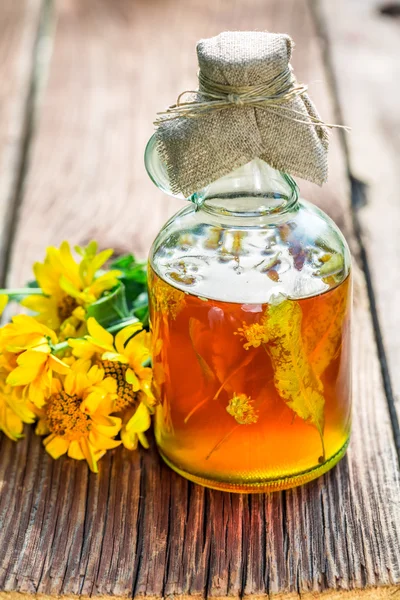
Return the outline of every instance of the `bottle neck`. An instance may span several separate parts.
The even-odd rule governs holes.
[[[216,216],[245,217],[262,217],[286,212],[294,208],[298,199],[298,188],[294,180],[288,175],[276,170],[258,157],[248,163],[191,195],[186,199],[196,204],[196,210],[201,209]],[[145,166],[150,177],[160,190],[170,195],[184,199],[183,195],[172,192],[166,166],[159,156],[156,138],[154,134],[148,142],[145,153]]]
[[[263,161],[257,158],[215,182],[188,198],[200,209],[217,216],[246,217],[261,217],[285,212],[294,208],[298,200],[298,187],[291,177],[276,170]]]

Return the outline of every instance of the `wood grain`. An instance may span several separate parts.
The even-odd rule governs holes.
[[[214,492],[188,483],[163,465],[154,450],[133,454],[118,449],[101,459],[99,476],[89,474],[86,465],[66,459],[54,461],[43,452],[40,440],[30,433],[16,446],[3,437],[0,441],[0,595],[12,600],[16,594],[39,594],[45,598],[57,596],[149,596],[153,598],[197,596],[215,598],[270,595],[275,598],[359,598],[385,598],[399,591],[400,579],[399,541],[400,527],[400,494],[395,448],[383,389],[363,274],[355,264],[354,427],[350,450],[337,468],[315,482],[289,492],[249,496]],[[326,79],[318,40],[307,0],[216,0],[211,3],[198,0],[112,0],[59,0],[56,6],[58,21],[48,87],[42,101],[40,125],[36,137],[14,249],[10,282],[22,283],[33,259],[42,258],[45,245],[67,239],[81,244],[94,235],[103,246],[113,245],[122,250],[134,249],[144,255],[161,224],[182,203],[162,196],[146,179],[141,158],[155,112],[173,101],[179,91],[195,84],[194,41],[224,29],[264,29],[288,31],[297,42],[294,64],[299,78],[309,82]],[[331,183],[321,190],[304,184],[305,194],[321,205],[340,223],[356,253],[357,246],[351,226],[347,165],[337,138],[332,137]],[[312,85],[312,95],[326,119],[332,120],[333,110],[326,83]]]
[[[361,230],[362,239],[372,277],[372,281],[385,352],[389,367],[393,390],[388,389],[389,401],[396,399],[397,412],[400,419],[400,371],[398,367],[400,360],[400,312],[398,308],[400,301],[399,274],[400,239],[399,232],[400,210],[399,196],[400,182],[399,158],[400,154],[400,113],[399,109],[400,83],[400,64],[398,58],[400,24],[398,20],[382,15],[380,8],[386,4],[377,0],[339,0],[334,3],[323,0],[319,4],[324,18],[340,103],[344,120],[352,126],[352,134],[346,137],[351,174],[361,190],[363,204],[356,208]],[[397,429],[399,451],[400,453],[400,431]]]
[[[24,160],[30,106],[31,76],[33,65],[33,52],[39,23],[41,0],[2,0],[0,10],[0,68],[1,72],[0,95],[0,286],[4,282],[5,270],[11,231],[13,227],[14,208],[19,201],[18,193],[21,185],[20,176],[21,167]]]

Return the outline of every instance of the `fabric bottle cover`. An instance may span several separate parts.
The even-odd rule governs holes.
[[[199,88],[194,92],[184,92],[173,106],[159,116],[156,122],[157,148],[167,167],[172,191],[189,196],[207,185],[258,157],[276,169],[321,185],[327,180],[328,127],[336,126],[323,124],[307,92],[307,86],[298,84],[289,63],[294,43],[288,35],[263,32],[224,32],[213,38],[200,40],[197,45]]]

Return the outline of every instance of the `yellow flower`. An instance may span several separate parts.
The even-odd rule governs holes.
[[[129,450],[137,446],[137,437],[146,448],[148,446],[143,432],[150,427],[150,413],[155,403],[155,399],[151,389],[152,381],[152,369],[142,365],[150,358],[151,334],[143,329],[143,325],[139,322],[129,325],[116,334],[115,339],[113,335],[100,326],[94,318],[89,318],[87,324],[89,335],[82,339],[72,339],[68,340],[75,356],[84,359],[92,359],[94,356],[107,375],[113,378],[117,384],[117,390],[116,411],[125,411],[121,436],[124,444]]]
[[[90,468],[94,472],[98,472],[97,462],[108,450],[119,446],[121,442],[114,439],[121,429],[121,419],[110,414],[115,410],[116,384],[112,378],[104,376],[104,370],[95,365],[91,366],[90,361],[78,360],[73,364],[69,373],[65,376],[64,380],[54,379],[52,386],[52,393],[40,413],[40,418],[36,432],[40,435],[49,434],[44,440],[46,451],[55,459],[67,453],[69,457],[79,460],[86,459]]]
[[[229,414],[234,417],[236,421],[240,424],[252,424],[258,422],[258,413],[254,409],[253,402],[250,397],[243,394],[234,395],[230,400],[226,409]]]
[[[53,373],[66,374],[70,368],[52,353],[52,345],[57,343],[57,337],[54,332],[42,324],[37,322],[34,318],[26,315],[18,315],[13,318],[12,322],[3,327],[0,332],[0,343],[3,349],[2,357],[0,363],[9,373],[5,382],[13,387],[22,388],[23,392],[32,403],[40,408],[44,404],[46,397],[50,392],[52,383]],[[7,365],[3,362],[7,359]],[[13,360],[11,365],[11,355]]]
[[[67,341],[72,348],[75,357],[88,359],[97,354],[101,360],[101,366],[109,371],[110,375],[117,379],[120,395],[120,408],[124,408],[122,400],[128,389],[124,384],[129,383],[134,392],[143,391],[149,399],[153,398],[151,390],[151,381],[152,373],[151,368],[142,365],[151,358],[151,334],[143,329],[142,323],[137,322],[124,328],[116,334],[115,339],[112,334],[98,324],[92,316],[87,322],[89,334],[83,339],[72,339]]]
[[[75,247],[82,258],[79,263],[75,261],[68,242],[64,241],[59,248],[48,247],[44,263],[34,263],[34,273],[38,284],[46,296],[34,294],[23,300],[21,304],[37,313],[36,319],[59,333],[61,339],[85,334],[85,317],[87,307],[99,299],[106,290],[110,290],[117,285],[120,272],[113,270],[100,274],[99,270],[112,254],[112,250],[105,250],[97,254],[97,242],[90,242],[86,248]]]
[[[243,322],[243,327],[239,328],[235,334],[235,335],[239,335],[246,340],[243,347],[247,350],[251,347],[255,347],[256,348],[263,344],[267,343],[269,338],[268,330],[265,326],[265,322],[261,320],[261,323],[254,323],[249,325]]]

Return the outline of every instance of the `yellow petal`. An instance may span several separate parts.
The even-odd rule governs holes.
[[[85,390],[89,387],[90,387],[90,382],[86,374],[86,373],[77,372],[75,376],[74,393],[79,396],[82,396]]]
[[[59,374],[65,374],[69,372],[70,368],[70,367],[61,360],[54,355],[50,355],[49,360],[49,366],[50,366],[52,370]]]
[[[31,350],[27,350],[18,357],[17,362],[21,367],[26,367],[39,368],[46,362],[48,357],[47,354],[41,351]]]
[[[115,346],[117,350],[120,354],[124,353],[126,343],[136,332],[140,331],[143,327],[142,323],[138,322],[128,326],[124,328],[118,332],[115,338]]]
[[[56,344],[58,340],[55,332],[29,315],[20,314],[13,317],[12,324],[7,326],[9,331],[14,331],[15,334],[33,335],[39,339],[42,338],[45,343],[46,338],[50,338],[53,343]]]
[[[77,460],[81,460],[85,459],[85,457],[83,453],[80,445],[78,441],[74,440],[72,442],[71,440],[68,450],[68,456],[73,459]]]
[[[72,298],[79,299],[81,293],[79,288],[74,286],[69,279],[63,275],[60,278],[59,282],[60,286],[68,296],[71,296]]]
[[[112,352],[105,352],[101,355],[103,360],[108,360],[116,362],[124,363],[124,364],[128,363],[128,358],[123,355],[118,353]]]
[[[12,324],[22,331],[29,332],[34,332],[42,334],[44,333],[43,325],[38,322],[32,317],[28,315],[24,314],[15,315],[12,319]]]
[[[68,442],[61,437],[57,436],[50,436],[44,440],[44,444],[47,452],[55,459],[57,459],[68,451]],[[53,439],[48,439],[51,437]]]
[[[95,429],[93,429],[89,435],[89,440],[95,449],[105,450],[112,449],[118,447],[121,443],[121,441],[113,439],[109,437],[104,435]]]
[[[138,443],[138,435],[134,432],[129,432],[124,428],[121,432],[121,440],[125,448],[132,451],[137,449]]]
[[[35,278],[43,292],[50,297],[59,297],[60,294],[60,290],[58,282],[59,277],[59,273],[54,271],[54,270],[49,264],[45,264],[37,262],[33,266],[33,270]]]
[[[52,379],[51,386],[51,393],[54,394],[59,393],[62,389],[62,385],[60,380],[56,379]]]
[[[9,394],[7,398],[6,402],[13,412],[25,423],[31,424],[36,420],[36,416],[32,409],[33,408],[30,403],[25,397],[20,397],[16,398],[13,392],[19,388],[14,388]]]
[[[70,281],[77,287],[80,285],[79,266],[73,257],[71,251],[69,243],[67,241],[63,241],[58,252],[61,265],[63,271]]]
[[[69,345],[72,349],[73,355],[79,358],[88,359],[92,358],[96,351],[94,345],[89,342],[89,341],[81,339],[71,339],[71,338],[67,340]]]
[[[50,432],[49,431],[46,420],[44,419],[40,419],[37,424],[35,430],[35,434],[39,436],[46,435]]]
[[[88,289],[91,295],[95,298],[99,298],[105,290],[109,290],[115,287],[119,283],[119,279],[118,279],[122,272],[116,271],[109,271],[95,280]]]
[[[42,388],[41,381],[33,381],[29,386],[29,399],[36,407],[41,408],[45,405],[46,398],[49,394],[50,396],[51,386]]]
[[[72,370],[76,373],[87,373],[91,366],[91,362],[90,360],[81,358],[75,361],[72,366]]]
[[[109,376],[104,379],[101,383],[101,387],[105,390],[110,394],[116,394],[117,390],[117,383],[115,379],[113,377]]]
[[[125,377],[127,382],[131,384],[132,386],[133,391],[138,391],[140,388],[140,384],[138,379],[136,375],[133,370],[129,368],[130,369],[127,369]]]
[[[109,437],[114,437],[120,432],[122,420],[118,417],[114,417],[95,414],[93,418],[94,425],[99,432]]]
[[[51,434],[43,440],[43,445],[45,446],[51,442],[51,441],[55,439],[56,435],[56,434],[51,433],[53,434]]]
[[[66,375],[64,382],[64,388],[67,394],[71,396],[75,394],[76,381],[76,377],[74,373],[72,372],[71,372]]]
[[[146,331],[142,331],[129,341],[127,345],[125,350],[125,354],[133,358],[137,363],[141,364],[150,358],[151,339],[151,335]]]
[[[85,321],[85,318],[86,314],[85,309],[81,306],[77,306],[72,313],[72,315],[81,321]]]
[[[104,376],[104,369],[100,367],[97,365],[93,365],[89,370],[87,374],[88,378],[92,384],[93,385],[95,385],[101,382]]]
[[[116,401],[118,398],[117,394],[111,394],[107,392],[107,396],[103,399],[99,409],[96,412],[96,419],[99,414],[105,415],[109,415],[114,412],[116,412]]]
[[[57,305],[53,300],[53,298],[51,298],[34,294],[26,297],[20,302],[22,305],[31,310],[37,312],[47,312],[50,308],[53,304],[55,309]]]
[[[106,454],[106,450],[96,450],[94,453],[95,458],[97,462]]]
[[[99,407],[103,398],[99,392],[95,391],[89,394],[81,404],[81,411],[87,414],[93,414]]]
[[[140,442],[143,447],[147,449],[150,447],[147,439],[144,433],[138,433],[138,437]]]
[[[96,457],[94,449],[88,440],[84,436],[79,440],[81,450],[85,458],[88,463],[90,470],[95,473],[98,473],[98,469]]]
[[[94,272],[97,272],[104,263],[111,257],[113,253],[113,249],[107,249],[100,252],[95,256],[93,257],[92,262],[92,266],[94,270]]]
[[[141,402],[133,416],[130,418],[125,427],[128,432],[132,431],[139,432],[144,432],[150,427],[151,421],[150,415],[148,410],[146,406]]]
[[[4,405],[0,411],[0,432],[1,430],[13,441],[17,441],[22,437],[23,424],[20,418],[11,410]]]
[[[93,340],[103,346],[113,348],[113,338],[112,334],[107,331],[97,322],[95,318],[91,317],[87,320],[87,325],[90,336],[95,339]]]
[[[40,372],[40,367],[32,366],[30,367],[26,366],[22,367],[20,366],[13,370],[8,376],[6,380],[7,383],[13,386],[20,385],[24,385],[28,384],[34,380],[38,376]]]
[[[4,294],[0,294],[0,315],[2,314],[4,310],[8,303],[8,295]]]

